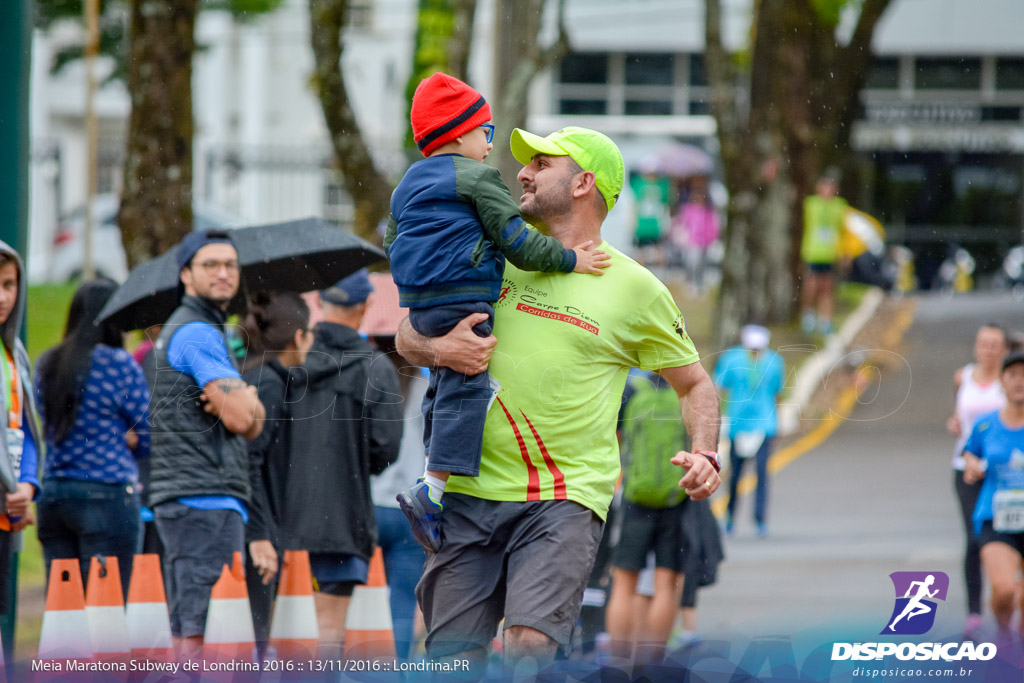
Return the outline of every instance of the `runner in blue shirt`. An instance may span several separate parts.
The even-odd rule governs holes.
[[[981,550],[982,563],[991,587],[991,606],[1002,636],[1008,636],[1018,587],[1017,574],[1024,566],[1024,453],[1024,352],[1017,351],[1007,356],[1002,365],[1001,380],[1006,398],[1006,407],[978,419],[964,449],[965,466],[964,479],[968,485],[983,479],[982,489],[978,499],[973,518]],[[1024,614],[1024,597],[1020,608]]]

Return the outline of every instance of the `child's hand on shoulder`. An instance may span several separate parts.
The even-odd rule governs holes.
[[[611,265],[611,259],[610,255],[598,249],[594,244],[593,240],[589,240],[572,248],[576,255],[576,265],[573,272],[603,275],[603,269]]]

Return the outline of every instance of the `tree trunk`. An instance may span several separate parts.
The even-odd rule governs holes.
[[[407,108],[405,146],[414,160],[420,157],[410,125],[412,99],[420,82],[434,73],[441,71],[463,81],[468,81],[467,72],[473,35],[472,31],[476,12],[476,0],[419,0],[417,16],[417,26],[413,54],[411,74],[406,86]]]
[[[762,0],[754,5],[750,69],[742,70],[721,43],[721,0],[706,0],[706,57],[726,183],[730,193],[724,237],[725,253],[714,340],[719,349],[732,341],[743,322],[779,323],[791,319],[797,310],[800,266],[799,249],[803,227],[801,200],[810,193],[824,165],[851,160],[850,132],[858,110],[858,98],[870,65],[871,36],[890,0],[865,0],[849,45],[837,45],[835,25],[808,0]],[[744,111],[742,93],[749,93],[749,106]]]
[[[131,100],[124,171],[124,187],[118,219],[130,267],[134,266],[167,250],[193,229],[192,199],[193,129],[191,82],[195,23],[199,0],[130,0],[130,54],[127,85]]]
[[[859,110],[859,95],[867,78],[871,57],[870,42],[875,29],[890,0],[865,0],[851,40],[846,46],[837,45],[834,27],[823,22],[809,0],[768,0],[780,3],[776,8],[781,20],[781,33],[789,38],[779,50],[781,72],[796,75],[787,79],[778,96],[787,113],[787,123],[779,129],[785,137],[785,146],[795,190],[791,224],[791,237],[793,245],[799,245],[803,230],[802,200],[814,192],[816,181],[829,165],[852,170],[856,164],[850,144],[851,132]],[[793,248],[790,259],[790,270],[799,277],[801,273],[799,249]]]
[[[565,27],[565,0],[558,0],[558,38],[549,46],[541,48],[538,41],[547,0],[498,0],[496,6],[494,88],[494,100],[491,104],[495,128],[494,148],[489,157],[492,164],[498,168],[509,187],[518,188],[516,177],[521,167],[512,156],[508,144],[513,129],[526,125],[529,86],[535,77],[545,69],[551,66],[569,52],[570,46],[568,34]]]
[[[477,4],[476,0],[452,0],[453,6],[453,20],[452,33],[448,40],[446,65],[447,73],[463,81],[467,80],[469,62]]]
[[[388,180],[377,168],[364,140],[348,96],[341,63],[343,47],[342,35],[347,19],[347,0],[310,0],[311,40],[315,62],[313,86],[320,101],[334,152],[335,162],[343,177],[344,186],[354,204],[355,212],[353,231],[365,239],[379,243],[378,226],[388,213],[392,186]]]

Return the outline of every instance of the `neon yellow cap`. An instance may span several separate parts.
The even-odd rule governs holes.
[[[621,152],[615,143],[605,135],[593,130],[574,126],[564,128],[542,137],[518,128],[513,131],[510,142],[512,154],[517,161],[525,166],[529,164],[535,155],[569,156],[584,170],[594,173],[596,186],[605,200],[609,210],[613,207],[622,190],[625,172]]]

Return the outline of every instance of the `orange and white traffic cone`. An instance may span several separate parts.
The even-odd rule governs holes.
[[[127,627],[131,656],[137,660],[146,660],[156,662],[174,662],[174,654],[166,596],[160,564],[160,557],[156,554],[135,555],[129,589],[125,620]]]
[[[279,660],[307,660],[316,656],[319,637],[319,631],[312,587],[312,577],[308,552],[304,550],[285,550],[271,626],[269,646]]]
[[[245,579],[241,553],[235,552],[233,556],[233,567],[224,565],[221,576],[212,589],[205,630],[204,643],[204,658],[211,662],[239,661],[254,662],[255,638],[252,616]]]
[[[93,556],[90,563],[90,571],[86,594],[85,611],[94,656],[97,661],[127,663],[130,652],[125,616],[124,605],[118,559],[112,556],[104,558]]]
[[[396,655],[389,599],[389,590],[386,582],[382,551],[378,546],[371,559],[367,584],[355,588],[347,613],[344,643],[344,658],[354,660],[385,659],[394,659]]]
[[[93,653],[85,607],[85,603],[79,561],[74,559],[56,559],[51,562],[46,607],[43,617],[38,653],[38,660],[92,660]]]

